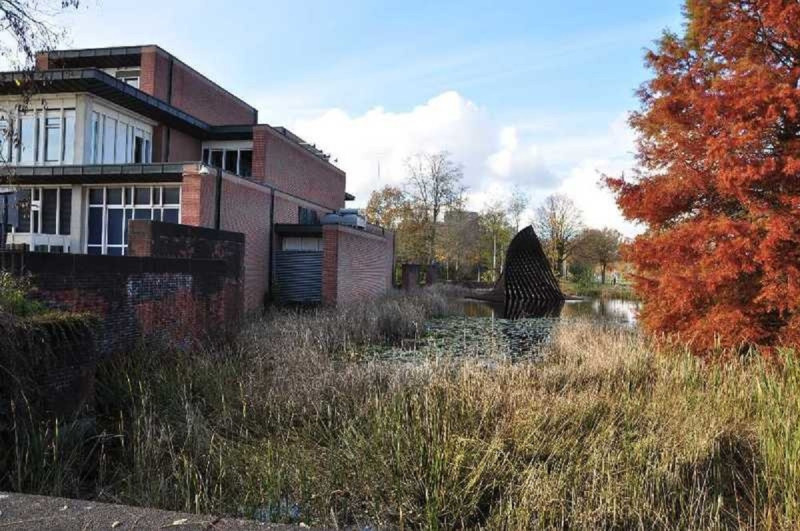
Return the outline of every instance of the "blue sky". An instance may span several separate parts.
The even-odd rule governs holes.
[[[472,208],[479,209],[502,199],[515,186],[529,192],[533,206],[549,193],[565,193],[573,197],[584,212],[588,226],[613,225],[629,233],[636,230],[622,222],[606,194],[596,186],[598,172],[621,172],[631,165],[632,135],[625,124],[625,114],[637,106],[633,91],[648,75],[642,64],[643,52],[666,27],[678,30],[682,26],[680,0],[640,0],[540,2],[425,2],[309,1],[297,2],[168,0],[155,1],[87,0],[84,7],[60,20],[70,31],[71,46],[82,47],[157,43],[260,109],[261,122],[288,126],[332,153],[349,175],[348,186],[363,204],[372,188],[404,181],[403,160],[415,151],[446,149],[463,165]]]

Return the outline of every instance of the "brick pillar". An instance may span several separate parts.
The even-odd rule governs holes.
[[[322,272],[322,300],[324,305],[336,305],[338,297],[338,249],[339,229],[339,225],[323,225],[323,249]]]
[[[419,280],[420,266],[417,264],[402,264],[402,289],[405,291],[413,291],[419,288]]]

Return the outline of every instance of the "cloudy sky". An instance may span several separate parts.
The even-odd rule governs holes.
[[[331,154],[348,174],[348,191],[357,196],[356,206],[364,206],[372,189],[405,182],[404,160],[414,152],[448,150],[463,167],[471,208],[478,210],[493,201],[504,200],[516,185],[531,195],[532,208],[551,192],[566,193],[579,205],[589,226],[613,226],[630,235],[637,229],[623,221],[608,193],[598,185],[599,173],[618,174],[632,165],[633,136],[626,123],[626,113],[637,106],[633,91],[649,76],[642,64],[643,52],[664,28],[681,29],[680,0],[591,0],[479,2],[470,0],[383,2],[360,0],[247,1],[159,0],[84,0],[81,9],[59,19],[70,32],[68,45],[76,47],[158,44],[260,109],[260,121],[288,127]]]

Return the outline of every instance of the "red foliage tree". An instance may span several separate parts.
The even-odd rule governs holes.
[[[626,251],[638,269],[637,287],[645,302],[641,320],[650,330],[678,334],[702,350],[722,345],[800,345],[800,85],[800,3],[796,0],[688,0],[685,7],[686,23],[684,36],[666,32],[645,60],[656,76],[639,89],[641,109],[631,115],[630,124],[638,133],[637,151],[638,169],[632,179],[606,179],[626,217],[643,222],[648,229]]]

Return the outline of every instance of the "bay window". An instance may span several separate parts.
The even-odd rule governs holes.
[[[118,119],[96,111],[93,111],[91,122],[91,161],[95,164],[101,164],[148,163],[152,161],[151,142],[151,133],[130,123],[126,123],[126,117],[120,114]]]

